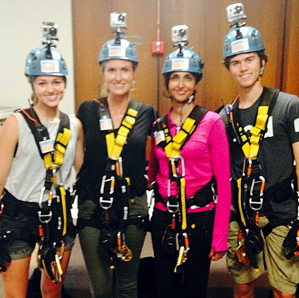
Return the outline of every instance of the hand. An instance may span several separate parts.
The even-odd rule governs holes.
[[[225,251],[223,252],[215,252],[214,248],[212,247],[210,251],[209,256],[210,257],[212,261],[216,261],[221,259],[222,258],[223,258],[226,253]]]

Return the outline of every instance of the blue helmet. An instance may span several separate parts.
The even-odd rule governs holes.
[[[138,59],[137,52],[133,43],[124,38],[121,38],[117,39],[112,39],[106,42],[102,47],[99,56],[99,62],[100,66],[104,61],[115,59],[117,59],[126,60],[138,63]]]
[[[164,64],[162,72],[164,74],[179,71],[184,71],[194,73],[194,74],[199,76],[199,80],[201,80],[202,76],[203,61],[200,58],[197,53],[195,53],[192,49],[182,48],[183,49],[178,49],[169,54],[166,58]]]
[[[67,76],[68,72],[65,60],[59,51],[54,47],[48,45],[46,46],[37,48],[31,51],[26,58],[25,75],[32,76],[46,75],[55,76]]]
[[[230,30],[230,31],[225,38],[224,43],[223,50],[223,54],[224,58],[234,56],[240,54],[260,51],[265,49],[263,42],[262,37],[260,33],[256,28],[248,26],[244,26],[242,27],[238,27]]]

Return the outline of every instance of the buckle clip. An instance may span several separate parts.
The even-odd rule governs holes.
[[[253,178],[250,189],[250,192],[249,205],[252,210],[257,211],[261,209],[263,204],[263,195],[265,187],[265,179],[263,176],[259,176],[259,180],[257,180]],[[252,197],[253,197],[254,193],[254,187],[258,184],[260,184],[259,195],[259,201],[254,201]]]
[[[102,180],[100,192],[101,195],[99,199],[99,203],[101,208],[105,210],[107,210],[112,207],[113,201],[113,196],[115,184],[115,178],[116,177],[112,176],[109,178],[108,179],[106,174],[102,178]],[[109,182],[110,182],[109,198],[107,199],[104,198],[105,185]]]

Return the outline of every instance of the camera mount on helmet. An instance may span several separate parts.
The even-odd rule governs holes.
[[[122,32],[120,28],[127,29],[126,22],[126,13],[122,12],[114,12],[110,14],[110,26],[114,28],[114,30],[112,30],[112,33],[116,33],[115,45],[116,44],[120,44],[120,36],[125,34],[123,30]]]
[[[228,58],[239,54],[243,54],[253,52],[257,52],[261,51],[265,49],[263,42],[262,37],[259,31],[255,28],[250,26],[246,26],[246,23],[240,21],[246,18],[244,11],[244,7],[242,3],[237,3],[227,7],[227,14],[228,20],[231,24],[230,25],[231,29],[225,38],[223,48],[223,54],[224,58]]]
[[[243,4],[241,3],[237,3],[235,4],[229,5],[226,9],[227,13],[227,17],[229,22],[233,22],[230,25],[231,28],[237,28],[245,25],[247,23],[243,22],[240,22],[240,20],[246,19],[246,17]]]
[[[27,55],[25,69],[25,75],[28,76],[49,75],[60,76],[66,76],[68,73],[66,63],[62,55],[56,48],[54,41],[58,41],[57,32],[57,24],[53,22],[44,22],[40,25],[42,36],[46,40],[42,42],[42,46],[34,49]]]
[[[42,45],[46,45],[54,47],[56,47],[56,45],[52,42],[54,41],[58,41],[59,39],[57,36],[57,29],[58,27],[56,23],[52,22],[42,22],[41,27],[42,38],[44,38],[47,40],[42,42]]]
[[[115,59],[128,60],[138,64],[138,59],[137,52],[135,48],[135,44],[139,45],[143,44],[143,38],[139,36],[125,36],[121,29],[122,28],[127,29],[126,22],[126,13],[121,12],[114,12],[110,14],[110,26],[116,29],[111,31],[116,34],[116,38],[107,41],[102,47],[100,51],[99,58],[99,63],[101,66],[103,62],[108,60]],[[129,38],[136,38],[141,39],[141,42],[133,42],[129,41]]]
[[[189,42],[188,33],[188,26],[186,25],[178,25],[173,27],[171,32],[172,34],[172,38],[173,46],[179,48],[179,51],[178,56],[183,56],[183,54],[182,49],[186,46],[187,46]]]

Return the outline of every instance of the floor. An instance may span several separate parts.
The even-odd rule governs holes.
[[[73,298],[92,298],[89,289],[89,283],[78,239],[77,240],[73,250],[67,276],[65,282],[65,288],[67,293]],[[212,263],[210,275],[208,298],[228,298],[233,297],[231,278],[226,269],[225,263],[225,259]],[[263,276],[257,281],[256,298],[269,298],[269,288],[266,276]],[[152,256],[152,252],[150,240],[150,235],[148,234],[146,238],[141,258],[143,258]],[[35,258],[32,258],[31,271],[36,267]],[[2,286],[0,282],[0,298],[3,298]]]

